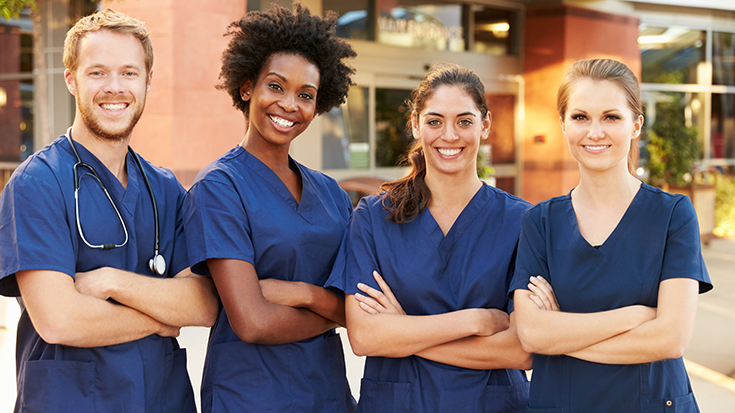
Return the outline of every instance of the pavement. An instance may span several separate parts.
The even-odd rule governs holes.
[[[692,387],[702,413],[716,413],[735,412],[735,344],[735,269],[735,239],[713,239],[709,246],[703,247],[703,254],[715,289],[699,297],[697,315],[693,334],[684,356]],[[0,412],[12,412],[15,398],[15,334],[14,325],[17,319],[17,304],[11,299],[0,297],[0,314],[6,318],[9,328],[0,328]],[[187,327],[182,329],[179,342],[188,352],[188,366],[198,405],[201,379],[208,336],[208,328]],[[348,379],[354,395],[359,395],[359,385],[365,358],[355,356],[349,347],[345,330],[340,329],[345,347]],[[4,307],[8,308],[7,315],[2,311]]]

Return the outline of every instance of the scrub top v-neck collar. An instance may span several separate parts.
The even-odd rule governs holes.
[[[90,151],[77,141],[73,141],[82,160],[92,166],[103,181],[111,195],[116,202],[120,202],[119,207],[122,206],[129,215],[133,215],[137,204],[140,190],[138,177],[140,173],[131,153],[126,151],[126,168],[128,176],[127,187],[124,187],[117,177]],[[67,141],[66,148],[73,158],[74,155]],[[76,157],[74,161],[76,164]]]
[[[455,246],[466,232],[467,228],[474,223],[476,218],[490,198],[490,192],[484,183],[473,196],[470,201],[464,208],[454,222],[445,236],[441,228],[427,207],[421,212],[417,218],[428,237],[438,250],[443,263],[446,264]]]
[[[637,214],[640,209],[640,205],[643,201],[644,192],[640,186],[627,208],[625,212],[613,230],[601,244],[593,246],[582,235],[578,223],[571,197],[573,189],[566,195],[565,204],[565,214],[567,218],[572,238],[578,246],[584,250],[597,255],[600,259],[604,257],[607,251],[614,250],[615,245],[618,243],[620,238],[624,238],[627,229]]]
[[[315,191],[312,184],[303,170],[304,167],[294,160],[289,156],[289,164],[297,166],[302,184],[301,202],[297,202],[295,198],[286,185],[278,176],[275,172],[271,170],[268,166],[255,156],[239,145],[236,150],[244,152],[245,156],[244,160],[246,165],[271,186],[276,193],[297,213],[308,222],[312,222],[313,218],[312,215]]]

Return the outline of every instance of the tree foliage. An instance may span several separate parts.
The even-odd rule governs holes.
[[[27,7],[37,11],[37,5],[35,0],[0,0],[0,14],[7,20],[19,17],[22,10]]]

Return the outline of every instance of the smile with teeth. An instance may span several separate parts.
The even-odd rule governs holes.
[[[584,147],[590,150],[596,151],[603,150],[609,147],[609,145],[584,145]]]
[[[128,105],[125,103],[103,103],[100,105],[104,110],[116,111],[125,109]]]
[[[274,116],[270,116],[270,119],[279,126],[285,128],[292,127],[295,123],[282,118]]]
[[[451,156],[459,154],[464,149],[460,148],[437,148],[437,151],[442,155],[447,156]]]

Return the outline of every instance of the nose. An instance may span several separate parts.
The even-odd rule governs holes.
[[[601,139],[605,137],[605,134],[602,123],[598,121],[593,121],[590,126],[590,128],[588,132],[588,137],[592,139]]]
[[[111,75],[108,77],[108,81],[105,85],[104,92],[110,94],[120,94],[125,92],[125,88],[118,75]]]
[[[289,112],[293,112],[297,110],[296,99],[294,98],[296,97],[291,94],[286,94],[278,101],[278,105],[285,111]]]
[[[458,140],[459,138],[458,134],[454,126],[450,125],[445,130],[443,138],[444,141],[451,142]]]

